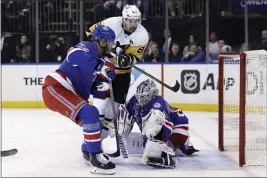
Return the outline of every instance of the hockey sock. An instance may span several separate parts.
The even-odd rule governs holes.
[[[102,127],[102,123],[100,122],[99,117],[98,111],[94,106],[90,105],[85,105],[80,111],[78,114],[78,117],[82,119],[83,125],[84,143],[86,146],[83,145],[82,147],[83,151],[86,151],[90,153],[100,153],[101,151],[101,135],[100,131]]]

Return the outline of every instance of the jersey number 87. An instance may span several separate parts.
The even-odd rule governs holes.
[[[137,53],[142,53],[145,48],[145,46],[141,47],[137,50]]]

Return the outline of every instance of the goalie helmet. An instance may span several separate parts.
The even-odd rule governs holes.
[[[135,95],[138,102],[141,106],[143,106],[149,103],[154,97],[158,96],[159,92],[159,90],[157,88],[155,83],[151,80],[148,79],[140,83],[137,87],[136,93]]]

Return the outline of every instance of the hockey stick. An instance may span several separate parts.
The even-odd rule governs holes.
[[[180,83],[176,80],[176,82],[174,86],[173,87],[168,85],[160,80],[156,78],[150,74],[146,72],[138,67],[134,65],[133,67],[132,65],[132,67],[141,73],[154,80],[160,84],[173,91],[174,92],[175,92],[179,91],[180,87]],[[114,57],[116,57],[116,54],[112,52],[110,54]]]
[[[121,152],[124,159],[128,158],[128,155],[126,147],[123,140],[122,136],[118,134],[117,119],[118,115],[117,117],[115,106],[114,93],[113,94],[112,80],[108,79],[110,92],[110,97],[112,108],[113,116],[113,120],[115,129],[115,133],[116,141],[117,150],[116,152],[111,154],[107,154],[108,156],[113,157],[119,157]]]
[[[174,86],[172,87],[168,85],[160,80],[151,75],[138,67],[134,65],[133,67],[132,65],[132,67],[141,73],[154,80],[160,84],[173,91],[174,92],[175,92],[179,91],[180,87],[180,83],[176,80],[176,82]]]
[[[112,80],[109,78],[105,76],[98,71],[97,74],[108,80],[110,92],[110,98],[112,107],[113,119],[113,120],[115,131],[116,144],[117,148],[115,153],[109,154],[105,153],[109,156],[112,157],[119,157],[120,155],[121,152],[123,156],[123,158],[128,158],[128,155],[127,150],[124,143],[122,136],[118,134],[117,119],[118,115],[117,117],[115,106],[114,92],[113,91]],[[106,61],[104,59],[100,59],[104,62]]]
[[[1,151],[1,157],[11,156],[16,154],[18,151],[16,148],[12,149],[3,151]]]

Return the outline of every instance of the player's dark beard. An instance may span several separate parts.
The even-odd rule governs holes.
[[[137,25],[131,32],[127,31],[126,26],[123,22],[122,27],[124,29],[124,33],[128,35],[129,35],[135,31],[137,27]]]
[[[110,52],[113,50],[108,48],[110,47],[106,47],[104,48],[103,49],[105,57],[106,56],[110,56]]]

